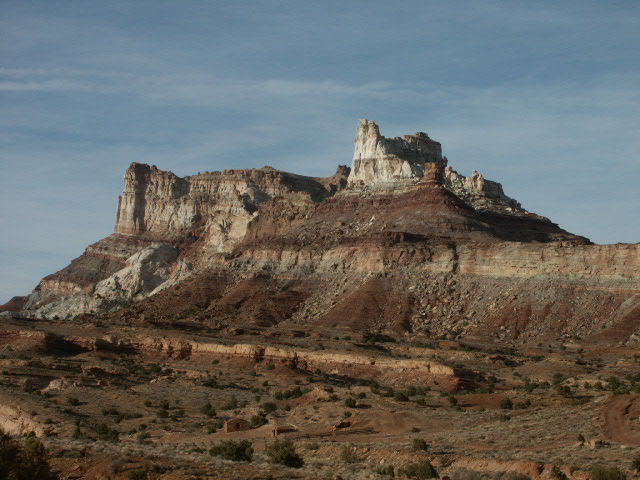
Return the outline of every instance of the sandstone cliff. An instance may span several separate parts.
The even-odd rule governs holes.
[[[517,201],[505,195],[501,185],[475,172],[467,178],[449,167],[439,144],[423,133],[392,139],[383,138],[376,123],[363,119],[358,126],[352,168],[341,166],[331,178],[310,178],[269,168],[210,172],[183,178],[148,165],[132,164],[125,174],[124,194],[119,201],[115,234],[91,246],[68,267],[42,280],[25,305],[27,315],[66,318],[81,314],[113,312],[118,321],[184,322],[215,328],[249,326],[264,328],[285,324],[318,328],[343,327],[361,331],[381,330],[451,336],[493,336],[508,341],[532,341],[537,338],[598,336],[609,341],[636,341],[640,322],[640,251],[639,245],[593,245],[585,238],[566,232],[548,219],[526,211]]]
[[[379,127],[375,122],[364,119],[360,120],[355,141],[355,150],[353,158],[353,165],[349,178],[349,183],[354,186],[376,186],[380,184],[387,184],[409,179],[418,179],[422,177],[425,163],[438,162],[444,162],[440,143],[431,140],[426,133],[419,132],[414,135],[407,135],[403,138],[398,137],[391,139],[380,135]]]

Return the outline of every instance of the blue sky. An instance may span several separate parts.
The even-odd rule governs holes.
[[[640,204],[640,2],[590,1],[351,1],[150,1],[68,2],[2,0],[0,10],[0,301],[31,291],[41,277],[63,267],[89,244],[111,233],[124,171],[132,161],[154,164],[182,175],[225,168],[270,166],[311,175],[331,175],[337,165],[350,163],[358,118],[376,119],[386,137],[424,130],[441,142],[452,166],[465,175],[476,169],[498,182],[527,209],[548,216],[567,229],[601,243],[640,242],[637,208]]]

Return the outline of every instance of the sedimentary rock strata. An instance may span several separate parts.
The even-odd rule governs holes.
[[[183,178],[151,166],[133,163],[126,173],[123,197],[119,200],[114,234],[87,248],[86,252],[64,269],[43,279],[25,304],[25,315],[66,318],[86,313],[114,312],[114,318],[142,321],[187,321],[219,328],[248,325],[266,328],[281,324],[343,326],[357,330],[373,329],[458,335],[489,334],[515,339],[549,335],[587,336],[611,332],[610,341],[634,341],[639,320],[636,304],[640,291],[640,247],[636,245],[592,245],[588,239],[565,231],[548,219],[529,212],[505,194],[501,185],[478,174],[464,177],[448,166],[440,144],[423,133],[390,139],[382,136],[376,123],[363,119],[358,126],[352,167],[340,166],[330,178],[312,178],[267,168],[203,173]],[[515,300],[510,292],[516,283],[519,289]]]

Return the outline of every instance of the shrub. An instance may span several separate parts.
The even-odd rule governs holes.
[[[230,440],[228,441],[223,441],[218,445],[210,449],[209,453],[213,456],[218,456],[225,459],[233,461],[246,461],[251,462],[253,453],[252,443],[247,440],[236,441]]]
[[[633,466],[631,467],[637,471],[640,471],[640,456],[636,456],[633,460],[631,465]],[[584,441],[583,442],[584,444]]]
[[[310,391],[310,389],[301,389],[299,386],[295,388],[288,390],[275,392],[274,396],[276,400],[284,400],[296,398],[300,397]]]
[[[49,463],[49,457],[42,443],[32,434],[27,437],[22,444],[0,430],[0,479],[24,479],[57,480],[59,477],[57,473],[51,471]]]
[[[513,403],[511,399],[507,397],[503,399],[502,399],[500,403],[500,408],[503,409],[509,409],[509,410],[513,408]]]
[[[340,456],[341,460],[345,463],[355,463],[359,461],[359,458],[358,458],[354,448],[350,446],[345,445],[341,447]]]
[[[85,437],[80,428],[80,424],[76,424],[74,431],[72,435],[72,438],[76,440],[80,440],[85,438]]]
[[[590,472],[590,476],[591,480],[626,480],[626,475],[620,468],[616,467],[608,467],[597,465],[592,468]]]
[[[274,412],[277,408],[276,404],[272,402],[266,402],[261,405],[261,406],[265,413],[268,414]]]
[[[394,467],[390,465],[387,466],[376,468],[376,472],[378,475],[385,476],[389,476],[393,478],[395,476]]]
[[[424,439],[419,438],[415,438],[413,441],[413,448],[416,450],[420,450],[424,451],[428,450],[429,446]]]
[[[212,434],[216,432],[222,428],[224,423],[221,419],[219,419],[211,425],[207,427],[207,430],[208,434]]]
[[[72,406],[76,406],[80,405],[80,400],[76,397],[68,397],[67,399],[67,403]]]
[[[557,385],[554,387],[556,392],[560,395],[566,398],[570,398],[571,397],[573,393],[570,387],[566,385]]]
[[[418,463],[408,465],[400,470],[400,474],[412,479],[424,480],[439,477],[438,473],[434,467],[432,466],[430,462],[426,460]]]
[[[233,410],[238,408],[238,404],[236,396],[232,396],[223,407],[223,410]]]
[[[403,392],[395,392],[394,396],[393,394],[395,400],[400,401],[408,401],[409,399],[409,397]]]
[[[554,480],[568,480],[568,478],[560,469],[556,464],[552,468],[551,475],[551,479]]]
[[[354,408],[358,405],[357,404],[356,400],[352,397],[347,397],[344,402],[346,407],[350,408]]]
[[[291,440],[280,441],[276,440],[273,444],[268,447],[265,452],[270,458],[272,463],[279,464],[294,468],[301,468],[304,464],[302,457],[296,452],[294,444]]]
[[[112,443],[119,443],[119,432],[115,429],[111,428],[105,424],[100,424],[95,429],[99,439],[105,441]]]
[[[216,378],[214,377],[208,377],[203,383],[204,386],[211,388],[216,388],[218,387],[218,383]]]
[[[208,402],[201,408],[201,412],[205,415],[209,417],[214,417],[218,414],[217,413],[215,409],[211,404],[212,403]]]
[[[267,419],[262,415],[255,415],[251,417],[250,422],[251,428],[257,428],[264,425],[268,423]]]
[[[128,472],[128,479],[131,480],[147,480],[148,476],[146,471],[140,470],[133,470]]]

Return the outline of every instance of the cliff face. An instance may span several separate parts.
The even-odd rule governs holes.
[[[355,149],[352,168],[349,178],[349,184],[353,186],[383,186],[390,183],[396,183],[403,180],[420,179],[423,175],[425,163],[443,162],[441,147],[440,143],[433,141],[424,132],[419,132],[414,135],[407,135],[403,138],[386,138],[380,135],[379,127],[375,122],[364,119],[360,120],[355,141]]]
[[[326,326],[340,325],[357,330],[391,330],[442,335],[496,335],[501,339],[528,340],[545,337],[602,335],[608,331],[610,341],[635,341],[640,319],[640,245],[593,245],[586,239],[563,230],[548,219],[526,211],[496,183],[475,172],[467,178],[449,167],[439,144],[423,133],[392,139],[383,138],[376,123],[364,119],[359,123],[352,168],[341,166],[333,177],[311,178],[269,168],[208,172],[183,178],[148,165],[132,164],[125,174],[124,194],[119,200],[115,234],[91,246],[68,267],[44,279],[25,303],[27,315],[66,318],[84,313],[117,311],[115,318],[173,322],[182,319],[211,326],[253,325],[263,328],[279,324]]]
[[[254,217],[261,204],[275,197],[286,197],[297,203],[308,203],[319,202],[332,195],[344,186],[345,169],[339,169],[334,177],[318,179],[283,172],[267,167],[261,169],[227,170],[223,172],[209,172],[181,179],[170,172],[160,171],[157,167],[133,163],[124,176],[124,194],[119,200],[115,229],[116,233],[141,236],[152,239],[169,241],[181,239],[190,230],[204,230],[209,245],[219,252],[227,251],[245,235],[248,222]]]

